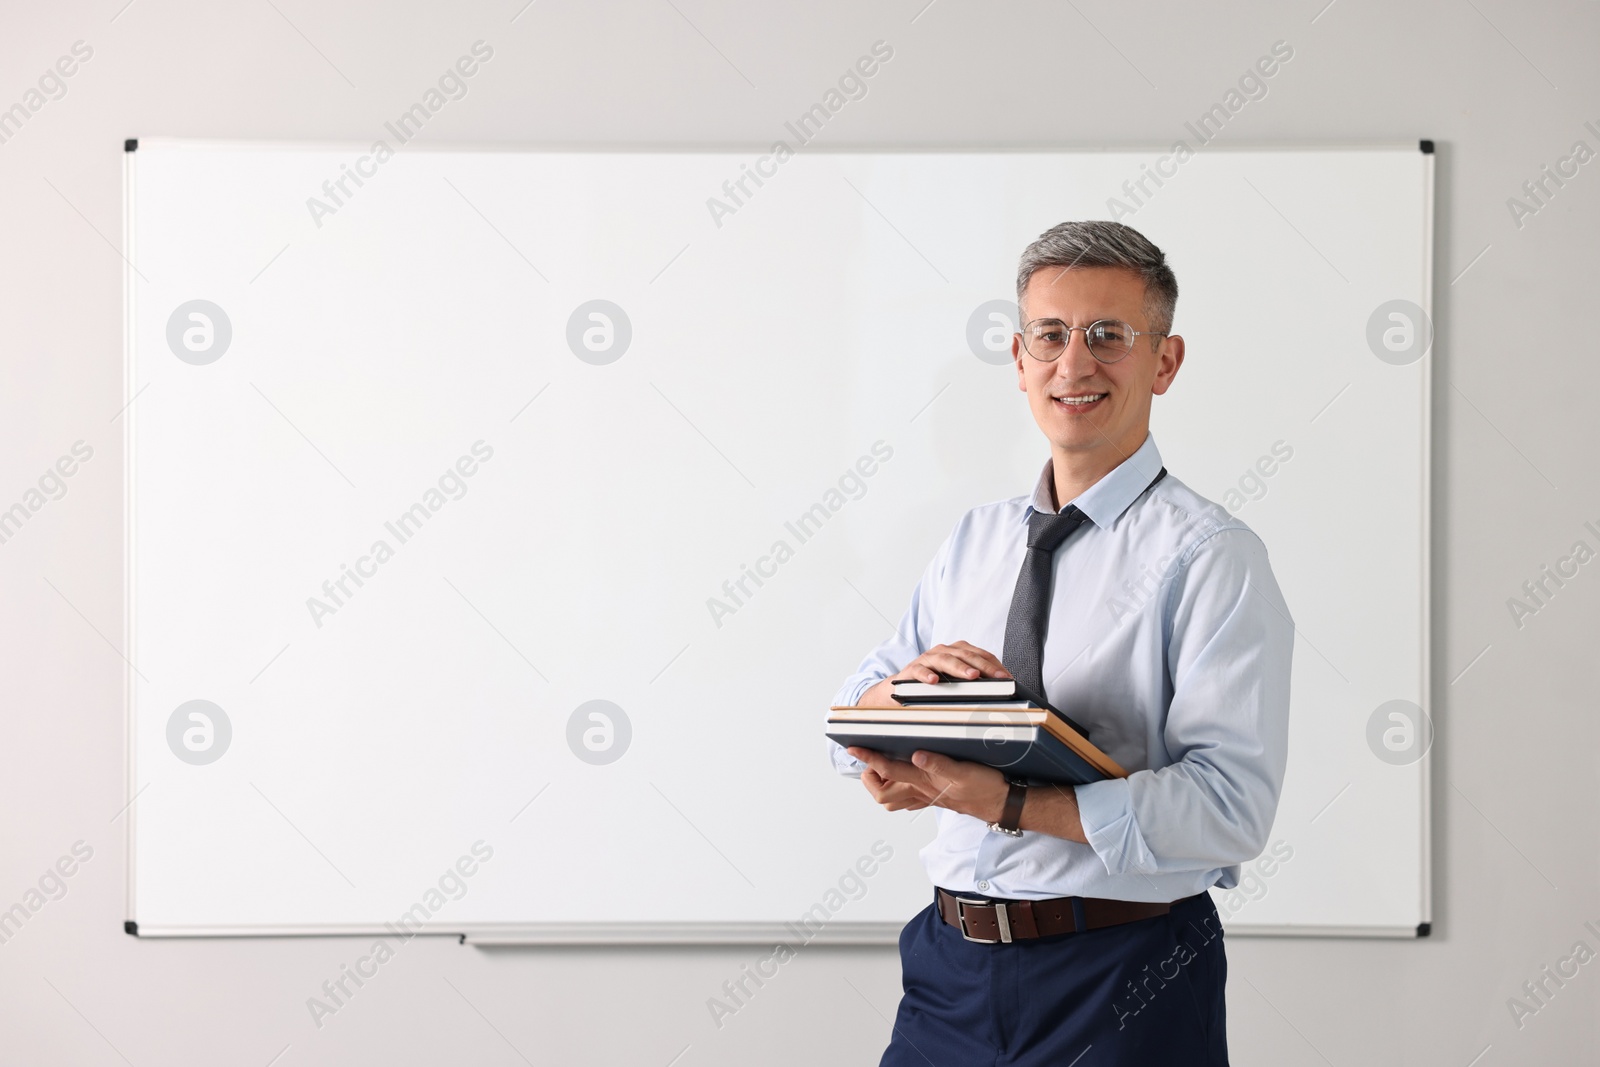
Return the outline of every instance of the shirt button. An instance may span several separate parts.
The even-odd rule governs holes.
[[[987,891],[989,887],[989,883],[985,880],[981,880],[977,882],[977,888],[981,891]]]

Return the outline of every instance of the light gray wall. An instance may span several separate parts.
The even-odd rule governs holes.
[[[1581,940],[1600,950],[1597,856],[1594,693],[1600,564],[1590,563],[1519,629],[1506,600],[1600,522],[1593,275],[1600,208],[1600,163],[1591,163],[1519,227],[1506,202],[1579,139],[1598,149],[1600,5],[1582,2],[1308,0],[1291,4],[968,3],[955,0],[761,5],[702,0],[572,3],[460,3],[188,2],[103,0],[91,5],[6,4],[0,41],[0,107],[9,106],[80,39],[94,54],[0,151],[0,507],[8,506],[80,438],[95,454],[1,552],[0,908],[12,904],[79,839],[95,853],[0,952],[0,1062],[33,1063],[313,1063],[875,1064],[897,999],[898,963],[891,950],[808,949],[718,1030],[704,1004],[757,950],[480,951],[445,940],[412,943],[319,1031],[304,1003],[362,944],[343,940],[149,941],[124,936],[120,423],[122,138],[139,135],[274,139],[368,139],[477,38],[493,43],[496,57],[425,131],[430,141],[680,144],[771,139],[878,38],[892,43],[895,57],[825,131],[830,144],[1067,145],[1168,142],[1280,38],[1295,56],[1222,135],[1230,143],[1436,138],[1439,148],[1435,539],[1436,913],[1434,937],[1417,943],[1231,940],[1230,1030],[1238,1064],[1567,1064],[1596,1061],[1600,963],[1586,965],[1518,1028],[1506,1000]],[[1351,499],[1350,522],[1383,522]]]

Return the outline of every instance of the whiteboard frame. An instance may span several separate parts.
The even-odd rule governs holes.
[[[529,945],[768,945],[795,939],[791,926],[778,923],[617,923],[469,923],[441,928],[421,927],[414,936],[448,936],[483,947]],[[1229,935],[1259,937],[1408,939],[1430,936],[1432,919],[1432,747],[1420,760],[1420,923],[1416,926],[1311,926],[1235,923],[1225,925]],[[1432,580],[1433,396],[1438,333],[1435,325],[1431,346],[1422,358],[1420,491],[1420,693],[1425,714],[1433,716]],[[123,648],[124,805],[117,817],[131,812],[138,798],[133,694],[136,654],[133,623],[135,502],[132,479],[135,463],[132,418],[122,419],[123,469]],[[1316,142],[1240,143],[1207,147],[1209,152],[1386,151],[1415,147],[1424,155],[1421,303],[1430,323],[1435,323],[1436,157],[1431,142],[1323,141]],[[410,147],[416,152],[588,152],[763,152],[768,145],[751,141],[674,143],[484,142],[423,143]],[[137,244],[134,220],[139,139],[129,139],[123,155],[123,304],[122,415],[132,407]],[[889,146],[853,145],[810,149],[816,155],[874,155],[931,152],[958,154],[1006,154],[1165,151],[1166,146],[1152,142],[1092,145],[975,143],[959,145],[909,142]],[[139,937],[230,937],[369,936],[394,932],[381,923],[289,926],[141,926],[129,917],[124,932]],[[800,941],[804,944],[896,945],[903,923],[839,921]],[[294,149],[362,148],[357,141],[277,141],[204,139],[207,146]],[[126,820],[126,915],[136,915],[136,835],[132,816]]]

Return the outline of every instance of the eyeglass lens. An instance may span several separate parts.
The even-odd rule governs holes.
[[[1130,324],[1115,320],[1100,320],[1087,327],[1069,327],[1058,320],[1047,319],[1028,323],[1023,332],[1024,346],[1030,355],[1042,361],[1052,361],[1060,357],[1070,342],[1072,329],[1083,329],[1087,343],[1092,355],[1102,362],[1114,362],[1125,357],[1132,348],[1136,335]]]

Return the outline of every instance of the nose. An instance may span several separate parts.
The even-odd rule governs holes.
[[[1069,379],[1079,379],[1089,377],[1096,373],[1100,364],[1089,348],[1087,341],[1087,330],[1074,328],[1071,332],[1067,346],[1056,361],[1056,370],[1057,376]]]

